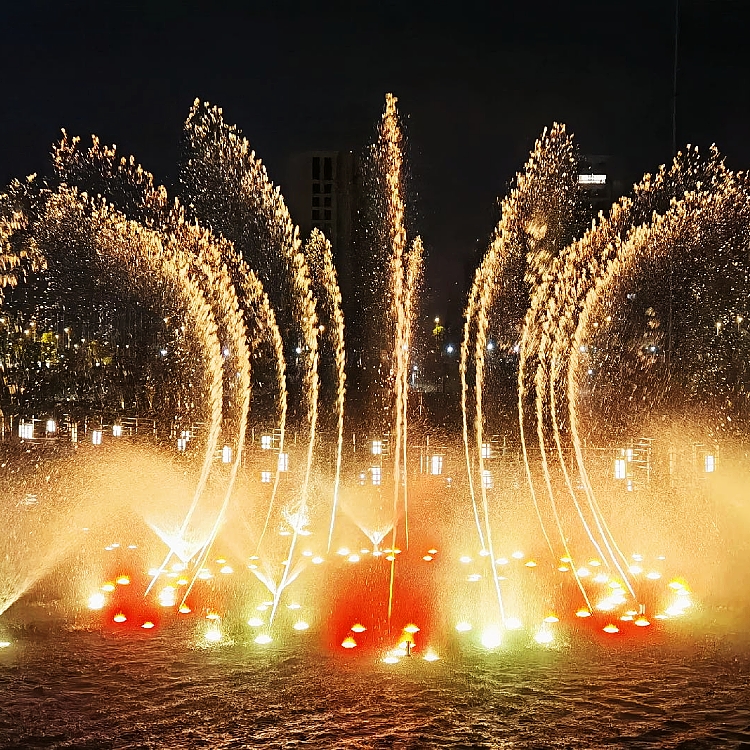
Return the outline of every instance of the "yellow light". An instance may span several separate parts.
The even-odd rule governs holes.
[[[553,633],[549,629],[545,628],[541,628],[534,636],[536,642],[542,645],[547,645],[553,642],[554,638]]]
[[[293,626],[294,629],[298,631],[303,631],[308,629],[310,625],[306,622],[301,620],[296,622]]]
[[[438,550],[433,548],[433,549],[428,550],[428,554],[434,555],[437,554]]]
[[[360,556],[357,554],[352,554],[348,556],[347,560],[351,563],[356,563],[360,561]]]
[[[514,551],[511,556],[516,559],[518,560],[523,559],[524,555],[525,554],[521,551]]]
[[[419,632],[420,628],[414,624],[410,623],[404,627],[404,632],[412,634]]]
[[[511,630],[517,630],[522,628],[522,623],[520,619],[514,617],[510,617],[505,619],[505,625],[506,629]]]
[[[98,592],[91,594],[88,600],[88,605],[89,609],[96,610],[102,609],[105,605],[106,601],[106,597],[101,593]]]
[[[672,589],[676,591],[681,591],[687,589],[684,583],[678,580],[673,580],[667,585]]]
[[[341,646],[346,649],[350,649],[354,648],[358,645],[352,636],[348,636],[342,641]]]
[[[183,604],[179,607],[178,612],[181,614],[187,614],[191,612],[191,608],[185,604]]]
[[[398,657],[390,655],[384,657],[382,661],[387,664],[397,664],[399,661]]]
[[[151,621],[146,621],[140,626],[144,629],[151,629],[155,627],[155,624]]]
[[[609,586],[613,589],[622,589],[623,587],[621,583],[618,581],[614,580],[609,583]]]
[[[423,657],[424,660],[430,662],[435,662],[440,658],[432,649],[428,649],[425,653]]]
[[[527,567],[532,568],[537,566],[537,564],[535,561],[531,560],[530,560],[525,563],[526,568]]]
[[[117,613],[119,614],[114,615],[113,620],[114,622],[118,623],[122,623],[126,621],[127,617],[122,613]]]
[[[422,559],[425,561],[432,561],[433,559],[434,558],[430,555],[424,555]]]
[[[253,617],[249,619],[247,624],[252,627],[259,627],[263,626],[264,623],[262,619],[257,617]]]
[[[585,608],[581,608],[576,612],[576,616],[580,618],[586,618],[591,616],[591,611]]]
[[[613,634],[619,632],[619,628],[615,625],[611,623],[603,627],[603,631],[609,634]]]
[[[560,560],[563,563],[569,564],[572,563],[572,559],[569,557],[561,557]]]
[[[254,640],[255,643],[261,645],[266,645],[272,642],[272,639],[270,635],[264,633],[257,636]]]
[[[646,574],[646,578],[647,578],[651,580],[657,580],[661,578],[661,574],[655,571],[652,571]]]
[[[466,564],[471,563],[472,559],[472,558],[466,555],[464,555],[459,558],[460,563]]]
[[[222,638],[222,633],[217,629],[213,628],[206,631],[205,635],[205,639],[210,642],[219,642]]]
[[[184,586],[188,584],[189,582],[187,578],[182,577],[176,580],[176,582],[178,586]]]
[[[644,617],[640,617],[634,621],[634,624],[639,627],[646,627],[650,625],[650,622]]]
[[[356,633],[360,633],[366,631],[366,627],[360,623],[356,623],[351,627],[351,631]]]
[[[337,552],[338,555],[343,556],[347,556],[351,553],[350,552],[349,548],[345,547],[341,547]]]
[[[324,559],[320,556],[316,556],[311,559],[312,563],[317,565],[323,563]]]
[[[220,569],[220,573],[224,574],[226,575],[231,574],[234,572],[231,566],[227,565],[225,565]]]
[[[455,627],[456,631],[461,632],[467,632],[472,629],[472,625],[467,622],[458,622]]]
[[[106,583],[101,587],[102,591],[109,592],[111,592],[115,590],[115,584],[110,583]]]
[[[216,621],[220,620],[220,616],[218,613],[214,612],[208,612],[206,615],[206,619],[212,621]]]
[[[0,648],[7,648],[11,646],[11,642],[7,641],[0,641]]]
[[[554,623],[559,622],[559,618],[553,614],[544,618],[544,622],[547,623]]]
[[[287,605],[287,609],[294,610],[301,609],[301,605],[297,602],[292,602]]]
[[[566,565],[562,565],[558,567],[558,571],[563,572],[567,572],[569,571],[569,567],[565,566]]]
[[[116,583],[119,585],[129,585],[130,583],[130,578],[127,576],[121,576],[116,579]]]
[[[581,578],[586,577],[590,575],[590,571],[586,568],[582,567],[578,569],[577,574],[579,578]]]
[[[499,647],[502,642],[502,633],[500,627],[496,625],[491,625],[484,630],[481,637],[481,642],[484,647],[488,649],[493,649]]]

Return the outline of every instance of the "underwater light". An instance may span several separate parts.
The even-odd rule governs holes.
[[[92,610],[97,610],[102,609],[105,605],[106,601],[106,597],[101,593],[97,592],[90,595],[88,601],[88,608]]]
[[[481,642],[484,647],[488,649],[494,649],[500,646],[502,642],[502,632],[499,626],[495,625],[489,626],[483,631],[481,638]]]
[[[534,638],[537,643],[541,645],[547,645],[553,642],[554,638],[553,634],[550,630],[546,628],[542,628],[535,634]]]

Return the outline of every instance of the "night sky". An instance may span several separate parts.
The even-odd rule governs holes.
[[[47,155],[62,126],[73,134],[96,134],[137,159],[167,185],[174,178],[182,123],[195,96],[223,107],[227,121],[237,123],[268,166],[271,178],[282,186],[287,154],[316,149],[359,149],[372,139],[387,90],[396,93],[406,129],[419,229],[428,247],[427,279],[432,298],[427,313],[443,313],[448,298],[457,303],[463,293],[465,261],[488,236],[496,216],[496,199],[503,195],[543,127],[559,120],[568,124],[584,153],[611,155],[620,177],[630,183],[671,157],[674,18],[674,0],[571,0],[567,2],[413,3],[209,3],[150,0],[142,2],[5,2],[0,3],[0,182],[47,168]],[[750,166],[748,8],[744,0],[681,0],[678,90],[678,143],[718,144],[732,168],[744,169]]]

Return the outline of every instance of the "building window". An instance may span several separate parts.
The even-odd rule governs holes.
[[[320,200],[319,196],[314,196],[312,199],[312,206],[315,207],[320,207]]]
[[[327,194],[332,193],[332,186],[330,183],[324,185],[324,189],[323,192]]]
[[[312,162],[312,176],[313,180],[320,180],[320,157],[313,157]]]
[[[373,467],[370,469],[372,485],[378,486],[381,485],[381,467]]]
[[[383,451],[383,445],[381,440],[373,440],[372,443],[371,451],[373,455],[382,455]]]
[[[484,459],[491,459],[491,443],[481,443],[481,457]]]
[[[320,187],[320,183],[314,183],[312,186],[312,190],[313,194],[318,194],[321,192]]]
[[[272,435],[261,435],[261,448],[265,450],[270,450],[272,447]]]
[[[313,209],[312,212],[312,219],[315,220],[320,220],[320,210],[318,209]]]
[[[711,454],[706,454],[704,461],[704,468],[706,473],[711,473],[715,471],[715,456]]]
[[[331,207],[332,205],[332,200],[331,196],[325,196],[324,199],[324,207]]]
[[[324,179],[329,181],[333,179],[332,176],[332,157],[324,157]]]
[[[280,453],[278,459],[278,472],[287,472],[288,468],[289,458],[288,453]]]
[[[621,480],[626,478],[626,460],[622,458],[618,459],[615,459],[615,464],[614,475],[616,480]]]
[[[482,471],[482,487],[486,489],[492,489],[494,486],[494,484],[491,473],[490,471],[486,469]]]
[[[270,471],[262,471],[261,474],[261,482],[264,483],[271,483],[272,479],[272,472]]]
[[[443,455],[432,455],[430,463],[430,474],[435,475],[441,475],[443,468]]]
[[[578,174],[578,185],[606,185],[606,174]]]

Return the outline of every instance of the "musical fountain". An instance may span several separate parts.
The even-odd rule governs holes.
[[[148,414],[137,417],[125,405],[108,413],[73,400],[62,418],[19,413],[4,443],[6,529],[0,571],[0,614],[16,624],[33,617],[34,596],[70,626],[132,632],[189,626],[201,642],[218,645],[247,640],[262,648],[315,637],[341,654],[366,652],[391,665],[414,655],[432,661],[454,648],[552,647],[576,639],[662,638],[696,607],[689,580],[707,597],[727,516],[707,508],[719,464],[728,468],[745,425],[744,392],[733,351],[742,351],[750,198],[746,176],[730,172],[714,150],[706,160],[690,147],[584,229],[580,220],[581,193],[574,142],[562,125],[543,132],[510,194],[468,295],[459,364],[462,424],[442,448],[411,427],[410,388],[424,251],[421,238],[408,236],[401,131],[394,97],[388,96],[370,162],[380,225],[371,251],[382,273],[380,342],[388,352],[370,386],[387,406],[378,425],[353,425],[347,440],[346,323],[330,241],[317,229],[303,242],[278,189],[238,129],[225,123],[221,110],[196,101],[186,121],[179,197],[170,197],[148,172],[95,139],[87,150],[65,133],[53,153],[54,176],[15,181],[0,198],[3,286],[28,328],[16,344],[65,326],[27,373],[27,382],[85,366],[89,382],[117,359],[117,381],[100,380],[103,391],[129,390],[128,405],[149,402]],[[493,400],[501,354],[515,377],[517,429],[502,441],[494,434],[500,411],[514,406]],[[85,336],[73,345],[71,305],[110,319],[108,353],[97,355]],[[712,542],[685,528],[684,515],[716,530]],[[4,319],[10,380],[16,333]],[[682,480],[684,444],[692,455],[690,488]],[[18,290],[44,288],[33,311]],[[142,333],[141,362],[126,352]],[[136,309],[138,325],[121,324]],[[321,433],[322,417],[334,427]]]

